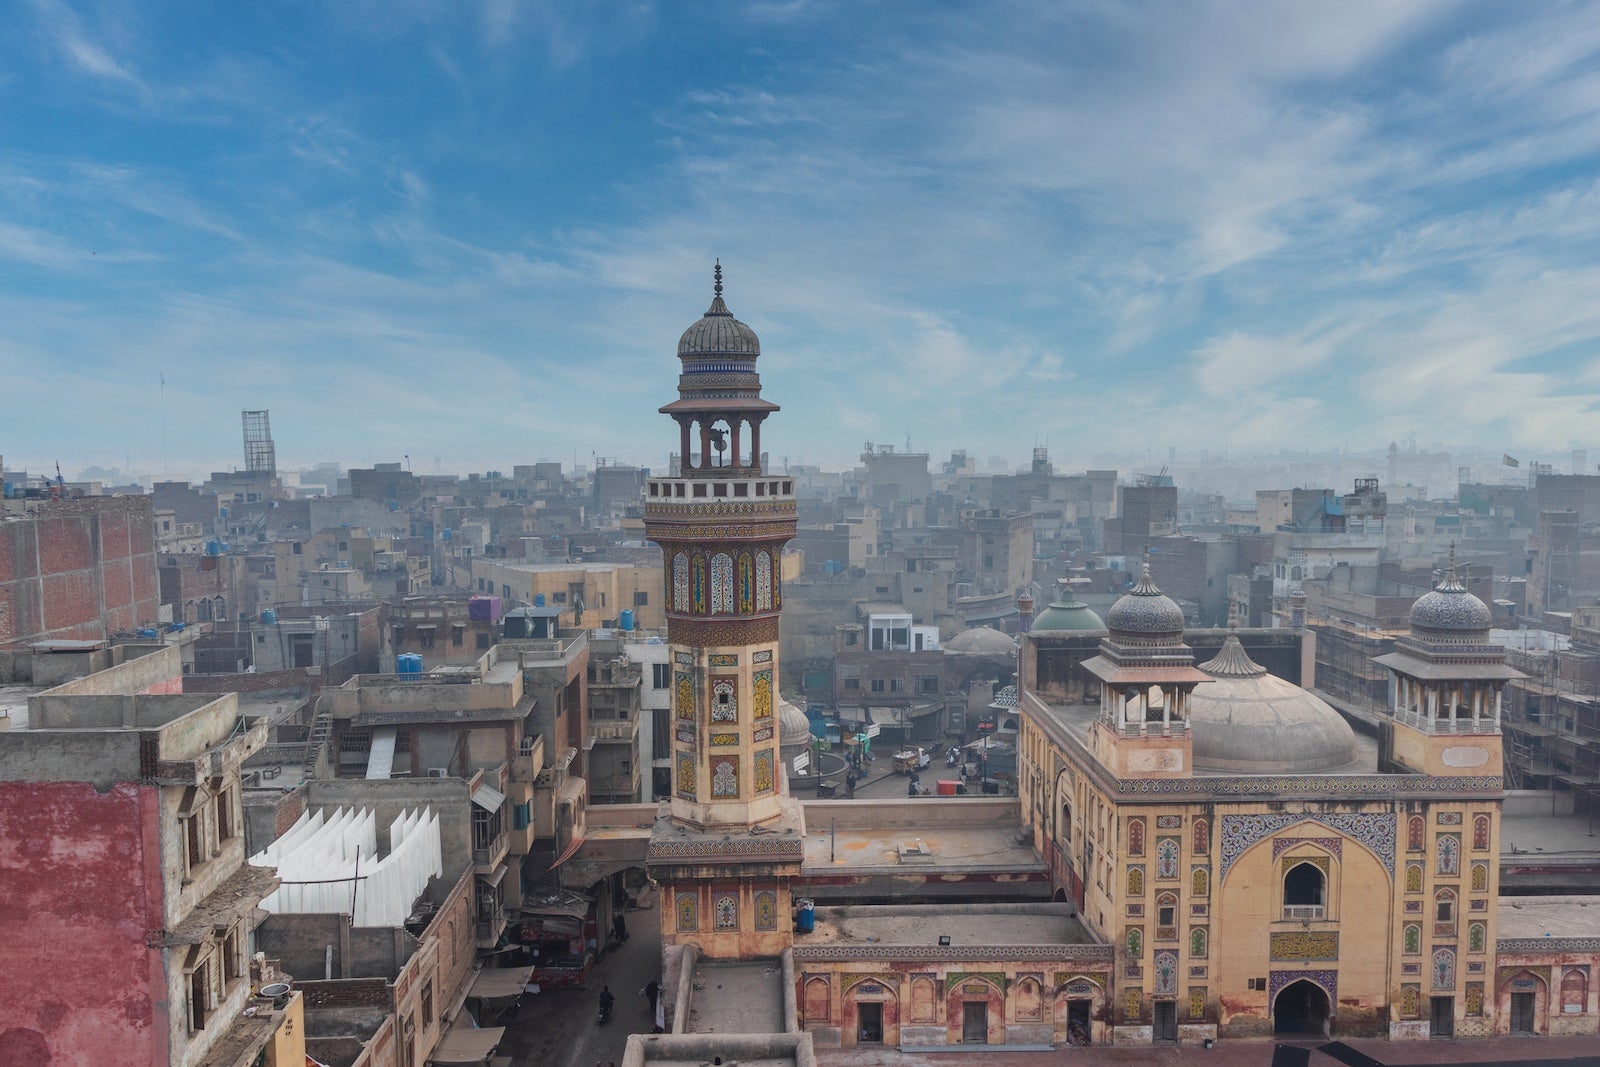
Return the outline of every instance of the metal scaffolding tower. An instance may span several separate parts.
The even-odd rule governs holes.
[[[245,469],[252,472],[263,471],[276,475],[275,448],[271,435],[268,410],[244,410],[242,414]]]

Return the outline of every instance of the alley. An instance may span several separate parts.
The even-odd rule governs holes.
[[[630,940],[603,955],[585,989],[554,989],[526,995],[516,1016],[504,1022],[508,1029],[501,1051],[512,1056],[515,1067],[589,1067],[598,1062],[621,1062],[628,1034],[650,1031],[651,1021],[646,999],[639,992],[650,979],[659,977],[660,955],[659,911],[654,908],[627,913]],[[613,1016],[605,1027],[597,1026],[598,998],[602,986],[608,986],[617,999]]]

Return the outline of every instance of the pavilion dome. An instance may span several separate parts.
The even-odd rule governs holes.
[[[1452,546],[1449,566],[1443,581],[1413,604],[1409,614],[1409,626],[1414,633],[1441,633],[1457,637],[1465,637],[1477,632],[1486,636],[1493,623],[1492,613],[1485,603],[1467,590],[1457,577]]]
[[[1016,642],[1009,636],[991,627],[978,627],[961,633],[942,643],[946,652],[975,655],[1014,656],[1017,651]]]
[[[1181,636],[1186,621],[1180,606],[1157,588],[1151,577],[1148,562],[1145,562],[1140,580],[1130,592],[1122,597],[1112,606],[1105,619],[1106,628],[1113,632],[1140,637]]]
[[[1236,636],[1230,634],[1216,658],[1197,667],[1214,680],[1197,686],[1188,698],[1194,765],[1197,770],[1257,774],[1327,772],[1350,764],[1356,758],[1355,734],[1344,718],[1324,701],[1304,689],[1274,675],[1251,660]]]
[[[780,698],[778,706],[779,732],[780,747],[788,747],[809,744],[811,737],[810,721],[803,710],[789,700]]]
[[[1084,603],[1078,600],[1069,583],[1062,579],[1059,583],[1060,591],[1056,599],[1035,617],[1031,626],[1031,630],[1072,631],[1098,631],[1107,629],[1104,621]]]

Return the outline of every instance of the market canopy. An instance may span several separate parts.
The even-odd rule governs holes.
[[[505,1032],[505,1027],[491,1027],[475,1028],[454,1024],[440,1040],[429,1058],[429,1063],[439,1065],[466,1065],[483,1064],[494,1052]]]

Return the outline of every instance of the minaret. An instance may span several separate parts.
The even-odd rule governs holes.
[[[719,261],[710,308],[679,339],[679,398],[660,409],[679,425],[680,474],[647,482],[646,534],[662,548],[666,578],[665,611],[673,664],[672,796],[652,834],[649,867],[670,906],[663,914],[663,953],[691,941],[707,956],[743,958],[775,955],[792,940],[788,884],[799,869],[804,828],[799,806],[786,796],[777,719],[782,548],[796,533],[797,513],[792,481],[761,470],[761,425],[779,406],[761,398],[756,364],[760,350],[755,332],[732,316],[723,299]]]

